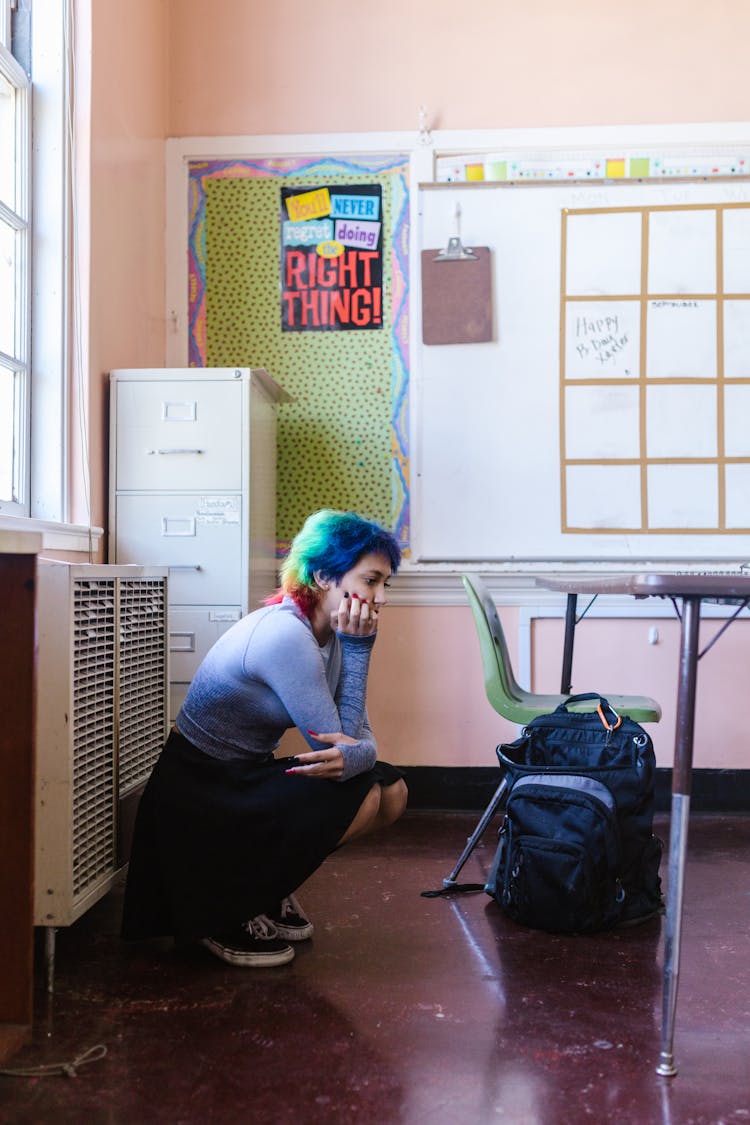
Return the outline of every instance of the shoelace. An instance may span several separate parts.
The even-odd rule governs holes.
[[[262,940],[270,940],[278,936],[276,928],[271,920],[264,915],[259,915],[245,923],[244,927],[251,937],[256,937]]]
[[[290,895],[282,900],[280,915],[282,919],[292,914],[296,915],[300,918],[304,918],[303,912],[299,903],[294,895]]]

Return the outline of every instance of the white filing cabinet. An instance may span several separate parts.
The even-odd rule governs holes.
[[[276,512],[276,404],[289,398],[263,368],[118,369],[110,373],[110,562],[167,566],[169,575],[170,721],[174,719],[199,662],[217,638],[235,621],[258,605],[276,586],[275,534]]]

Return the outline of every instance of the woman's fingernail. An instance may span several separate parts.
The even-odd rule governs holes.
[[[353,598],[357,598],[359,601],[359,596],[357,593],[353,593],[352,596]]]
[[[290,768],[283,771],[287,774],[293,774],[297,772],[294,768]]]
[[[316,732],[310,729],[308,729],[307,733],[317,738],[318,736],[318,732]]]

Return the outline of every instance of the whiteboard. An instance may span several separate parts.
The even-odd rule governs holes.
[[[492,248],[493,340],[487,343],[431,346],[418,343],[414,366],[413,547],[413,561],[750,560],[750,299],[750,208],[727,209],[722,228],[702,206],[750,204],[750,184],[734,181],[423,186],[419,191],[418,249],[442,248],[458,233],[464,245]],[[717,409],[715,320],[717,261],[721,261],[723,376],[731,380]],[[640,208],[663,208],[650,214],[646,278],[643,266]],[[592,361],[592,324],[602,329],[594,347],[609,341],[606,363]],[[415,299],[415,339],[421,341],[420,300]],[[722,456],[734,461],[717,465],[717,428],[720,424]],[[575,223],[586,223],[584,237],[575,237]],[[561,245],[565,209],[568,242]],[[646,353],[648,381],[640,380]],[[634,465],[639,451],[649,464]]]

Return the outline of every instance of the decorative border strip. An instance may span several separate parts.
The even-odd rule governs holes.
[[[192,367],[207,366],[206,312],[206,180],[218,178],[279,178],[310,174],[330,176],[368,173],[393,174],[391,274],[391,465],[393,530],[407,555],[410,544],[409,425],[409,232],[410,218],[409,195],[409,158],[401,155],[386,156],[293,158],[246,160],[188,160],[188,364]]]
[[[731,154],[686,154],[671,156],[627,156],[614,153],[591,155],[565,155],[555,159],[522,158],[501,153],[483,155],[475,153],[466,155],[437,156],[435,168],[435,180],[439,183],[466,182],[545,181],[590,180],[594,181],[613,180],[669,179],[685,177],[716,178],[750,176],[750,155]]]

